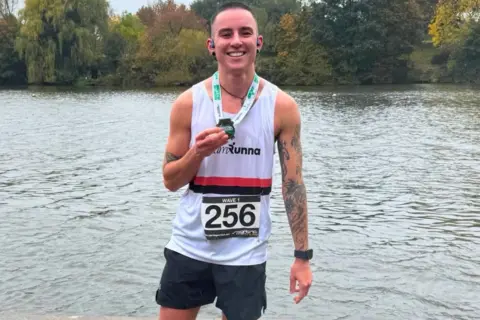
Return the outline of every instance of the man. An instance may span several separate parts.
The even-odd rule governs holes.
[[[266,80],[258,77],[255,71],[255,59],[263,44],[263,38],[258,33],[257,23],[249,7],[238,3],[230,3],[221,7],[212,20],[211,38],[206,41],[208,49],[218,62],[218,72],[181,94],[174,103],[171,110],[170,129],[163,168],[164,184],[171,191],[176,191],[189,184],[181,198],[173,224],[172,236],[164,251],[166,263],[155,299],[160,306],[159,320],[194,320],[202,306],[213,303],[216,297],[216,306],[223,311],[223,320],[258,320],[266,307],[266,276],[267,242],[271,232],[270,199],[275,148],[277,141],[282,173],[282,192],[294,242],[293,261],[290,272],[290,293],[298,293],[293,302],[298,303],[307,295],[312,282],[312,274],[309,262],[313,254],[309,248],[306,191],[302,176],[302,153],[300,137],[300,116],[297,104],[291,97]]]

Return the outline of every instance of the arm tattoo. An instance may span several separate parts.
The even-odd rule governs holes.
[[[301,127],[300,125],[296,125],[295,132],[293,137],[291,141],[291,145],[292,147],[295,151],[297,155],[297,159],[296,172],[297,175],[300,175],[302,170],[302,148],[300,139]]]
[[[284,198],[287,215],[295,246],[299,250],[306,250],[308,245],[307,215],[306,204],[307,201],[306,196],[306,189],[304,183],[300,183],[290,178],[288,181],[284,183]]]
[[[296,157],[296,165],[295,172],[288,172],[287,162],[292,159],[287,147],[288,142],[281,139],[278,142],[278,146],[280,162],[282,173],[282,189],[287,215],[293,238],[296,248],[300,250],[306,250],[308,245],[307,203],[306,190],[305,186],[301,178],[302,162],[302,149],[300,139],[300,126],[297,126],[290,142],[290,146],[295,153]]]
[[[290,156],[288,150],[287,148],[286,150],[286,141],[282,140],[278,140],[278,149],[279,153],[280,161],[282,176],[282,181],[285,181],[285,179],[287,172],[287,161],[290,160]]]
[[[167,164],[174,161],[178,160],[182,157],[179,157],[173,154],[174,153],[166,152],[165,157],[165,164]]]

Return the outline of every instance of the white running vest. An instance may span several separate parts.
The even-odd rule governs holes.
[[[267,259],[267,242],[271,233],[270,196],[271,192],[275,150],[274,125],[274,115],[277,87],[264,79],[265,84],[258,99],[241,123],[235,127],[235,137],[203,161],[197,174],[182,195],[173,222],[172,235],[166,247],[194,259],[207,262],[226,265],[250,265],[264,263]],[[192,86],[193,104],[191,123],[191,147],[195,142],[195,136],[202,131],[216,126],[213,103],[203,81]],[[233,118],[234,114],[224,112],[224,116]],[[209,240],[206,234],[214,238]],[[232,234],[241,236],[228,237]]]

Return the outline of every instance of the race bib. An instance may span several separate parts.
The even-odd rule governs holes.
[[[258,237],[259,232],[261,205],[260,196],[230,196],[228,197],[204,197],[202,202],[201,211],[201,217],[206,237],[209,240],[223,239],[233,237]]]

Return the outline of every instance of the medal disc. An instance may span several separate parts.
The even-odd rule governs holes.
[[[235,132],[235,128],[233,123],[232,120],[227,118],[228,119],[221,119],[218,124],[217,126],[222,128],[229,137],[229,139],[230,139],[234,138]]]

